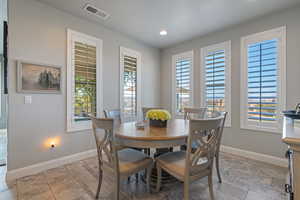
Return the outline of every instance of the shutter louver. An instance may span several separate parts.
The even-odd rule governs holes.
[[[191,68],[192,60],[190,59],[182,59],[176,61],[176,112],[178,113],[182,113],[184,108],[184,107],[188,107],[190,105],[191,97],[191,82],[190,78],[191,74]]]
[[[96,116],[96,57],[96,47],[91,45],[86,44],[79,42],[74,43],[73,55],[74,53],[73,60],[75,72],[74,102],[74,117],[75,121],[89,120],[88,114]]]
[[[137,58],[125,55],[124,56],[124,61],[123,88],[123,114],[126,121],[131,121],[135,119],[137,112]]]
[[[208,111],[208,112],[219,111],[225,111],[225,56],[225,51],[223,50],[219,50],[221,51],[209,52],[205,58],[205,82],[206,104]]]
[[[277,87],[277,46],[278,40],[269,40],[249,45],[248,46],[248,120],[271,122],[276,120],[278,99],[277,98],[278,94]]]

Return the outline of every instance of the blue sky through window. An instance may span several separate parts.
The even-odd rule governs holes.
[[[189,59],[184,59],[176,61],[176,111],[179,112],[183,112],[184,107],[188,107],[190,103],[190,98],[191,84],[190,80],[191,66],[191,60]]]
[[[224,49],[219,51],[215,51],[208,53],[208,54],[205,58],[205,76],[206,98],[206,104],[208,108],[208,111],[224,111],[225,109],[225,57],[225,53]]]
[[[276,121],[277,103],[277,75],[278,71],[277,68],[278,44],[278,40],[274,39],[252,44],[248,46],[248,119],[252,120],[261,121]]]

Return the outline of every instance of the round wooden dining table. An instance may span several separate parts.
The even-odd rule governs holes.
[[[137,126],[137,123],[138,122],[133,122],[123,123],[119,125],[115,132],[116,139],[120,145],[129,147],[142,148],[168,148],[182,145],[186,144],[187,138],[188,136],[189,124],[187,120],[179,119],[168,120],[166,128],[154,127],[149,125],[149,121],[144,121],[143,124],[145,126],[141,127]]]
[[[167,127],[163,128],[156,127],[150,126],[148,119],[142,122],[143,127],[140,127],[135,124],[141,124],[141,122],[131,122],[119,124],[115,131],[115,135],[116,139],[121,146],[131,147],[136,148],[144,149],[148,149],[152,148],[156,150],[153,156],[155,157],[168,152],[174,147],[179,146],[186,144],[188,136],[189,125],[188,120],[178,119],[174,119],[167,122]],[[171,185],[175,183],[176,179],[167,173],[163,171],[162,176],[162,185]],[[157,180],[157,171],[155,166],[152,171],[151,180],[151,187],[155,188]],[[142,180],[145,181],[145,176],[146,175],[142,176]]]

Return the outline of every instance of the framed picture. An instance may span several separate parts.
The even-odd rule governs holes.
[[[61,93],[61,67],[54,66],[42,64],[40,64],[24,61],[18,61],[17,66],[18,75],[17,82],[17,88],[18,92],[27,93],[57,93],[57,94]]]

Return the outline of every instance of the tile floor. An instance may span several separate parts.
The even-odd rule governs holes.
[[[92,200],[96,191],[97,185],[97,162],[96,157],[84,160],[46,171],[45,172],[19,179],[10,183],[5,183],[4,179],[5,173],[5,168],[0,168],[0,199],[5,200]],[[219,184],[214,176],[214,191],[216,200],[282,200],[286,198],[283,189],[287,172],[287,169],[227,154],[221,153],[221,160],[223,183]],[[182,192],[183,188],[181,183],[177,183],[170,187],[164,187],[161,192],[149,194],[146,193],[145,185],[140,181],[137,185],[133,176],[130,183],[124,182],[122,185],[121,199],[166,200],[183,200]],[[191,200],[209,200],[209,196],[207,184],[207,179],[204,179],[193,183],[190,190]],[[112,195],[111,193],[112,189],[111,184],[113,177],[105,174],[100,196],[101,200],[111,199]]]

